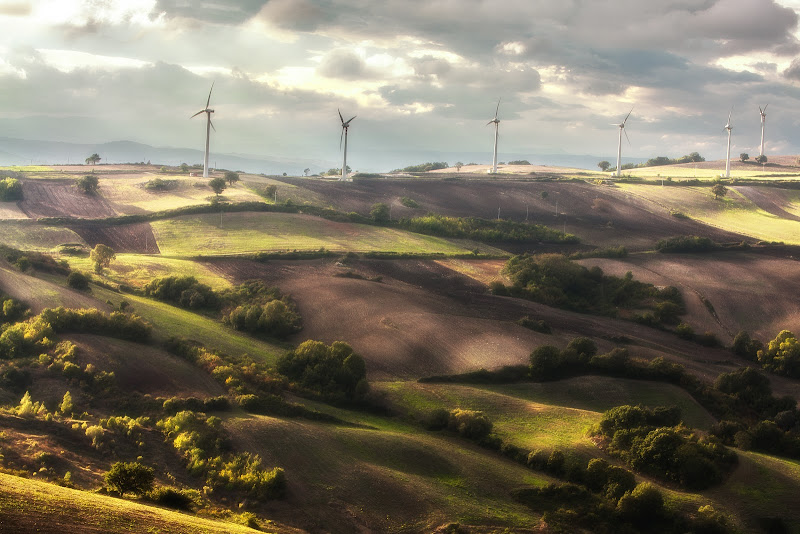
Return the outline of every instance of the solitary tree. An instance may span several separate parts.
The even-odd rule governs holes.
[[[102,244],[97,244],[91,252],[89,257],[94,264],[95,273],[102,274],[104,268],[108,267],[112,261],[116,258],[114,250],[109,246]]]
[[[728,189],[723,185],[721,183],[717,183],[711,188],[711,192],[714,194],[716,199],[719,199],[723,197],[727,194]]]
[[[375,203],[371,209],[370,214],[373,220],[378,223],[384,223],[390,220],[390,210],[388,205],[384,203]]]
[[[463,163],[459,161],[457,162],[456,162],[454,166],[459,173],[460,171],[460,170],[463,165]]]
[[[101,159],[101,157],[96,153],[95,153],[85,159],[85,163],[88,165],[96,165]]]
[[[105,476],[106,484],[112,489],[123,495],[126,493],[133,493],[137,495],[143,495],[152,489],[154,480],[154,470],[137,462],[115,462]]]
[[[760,155],[754,159],[754,160],[760,164],[765,164],[767,161],[767,156],[765,155]]]
[[[97,193],[99,186],[99,180],[97,176],[91,175],[86,175],[76,180],[76,185],[81,192],[88,195],[94,195]]]
[[[310,173],[310,168],[305,168],[303,172],[304,172],[304,176],[308,176],[309,171]]]
[[[547,191],[542,191],[540,194],[541,198],[546,200],[548,198],[549,194]]]
[[[224,175],[224,179],[228,182],[228,184],[232,186],[233,184],[234,183],[239,181],[239,177],[238,173],[231,171],[226,171]]]
[[[218,197],[221,193],[225,190],[227,186],[225,178],[217,177],[210,180],[208,184]]]
[[[741,162],[745,162],[750,159],[749,154],[745,153],[741,153],[740,156],[740,160]]]
[[[601,161],[597,164],[600,169],[604,172],[605,172],[609,169],[611,165],[609,161],[604,160],[602,161]]]

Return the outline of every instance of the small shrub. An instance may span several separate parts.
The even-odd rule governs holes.
[[[162,506],[177,510],[192,511],[195,501],[194,492],[170,487],[158,486],[147,493],[147,498],[151,501]]]
[[[482,412],[478,411],[458,409],[454,409],[449,413],[448,428],[469,439],[479,440],[488,436],[492,429],[492,423]]]
[[[72,271],[67,278],[67,282],[68,286],[74,289],[81,290],[85,290],[89,288],[89,277],[83,273],[76,271]]]
[[[542,320],[536,320],[528,316],[524,316],[517,321],[517,324],[524,327],[537,332],[541,333],[550,334],[552,333],[552,329],[549,324]]]
[[[407,197],[402,197],[400,200],[401,204],[409,208],[419,208],[419,204],[414,199]]]

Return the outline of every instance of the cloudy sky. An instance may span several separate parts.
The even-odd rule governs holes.
[[[711,160],[725,157],[725,121],[733,105],[733,152],[758,153],[760,126],[758,106],[767,104],[767,154],[800,154],[800,65],[799,0],[383,0],[0,0],[0,136],[85,143],[130,140],[157,146],[202,148],[205,130],[201,117],[188,119],[203,106],[214,80],[212,151],[337,160],[339,147],[338,107],[347,118],[357,115],[350,131],[352,155],[392,149],[407,152],[410,162],[423,151],[486,151],[486,163],[491,159],[492,129],[486,125],[500,97],[501,154],[588,154],[613,159],[618,133],[614,126],[634,107],[628,126],[631,145],[623,150],[634,157],[679,156],[696,150]]]

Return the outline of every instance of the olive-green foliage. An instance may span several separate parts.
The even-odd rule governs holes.
[[[660,240],[656,243],[655,248],[658,252],[666,253],[671,252],[683,252],[687,253],[710,252],[718,248],[718,245],[709,238],[705,237],[691,236],[678,236]]]
[[[651,409],[638,406],[625,405],[606,411],[598,426],[597,432],[608,440],[608,452],[624,459],[636,470],[694,489],[703,489],[719,482],[737,461],[736,455],[715,439],[700,438],[680,424],[680,412],[676,407]]]
[[[635,281],[629,272],[622,278],[605,275],[599,267],[587,268],[571,261],[565,256],[558,254],[543,254],[531,256],[527,255],[514,256],[506,264],[502,272],[513,282],[506,290],[512,295],[536,301],[548,305],[578,311],[614,315],[617,308],[651,308],[662,302],[672,302],[683,312],[683,302],[679,292],[673,288],[667,288],[660,290],[651,284]]]
[[[800,342],[792,332],[787,330],[783,330],[762,349],[757,351],[757,358],[762,367],[777,374],[794,378],[800,378]]]
[[[430,214],[422,217],[399,219],[398,225],[405,230],[434,236],[454,238],[466,238],[486,242],[497,242],[501,241],[512,242],[578,243],[579,239],[575,235],[565,234],[542,225],[520,223],[504,220],[491,220],[470,217],[466,218],[448,217],[434,214]]]
[[[62,307],[44,309],[38,317],[52,328],[55,332],[83,332],[119,338],[132,341],[143,342],[149,339],[151,332],[151,326],[138,316],[119,312],[113,312],[107,315],[96,309],[66,309]]]
[[[167,180],[159,178],[155,178],[150,180],[143,185],[144,189],[148,191],[154,191],[158,192],[171,190],[177,188],[178,184],[178,180]]]
[[[481,411],[477,411],[460,409],[454,409],[449,414],[447,427],[451,430],[468,439],[479,440],[489,435],[493,426],[491,422]]]
[[[94,195],[97,193],[99,186],[99,180],[97,176],[93,175],[86,175],[76,180],[76,185],[79,191],[87,195]]]
[[[425,163],[408,166],[401,169],[396,169],[395,173],[397,171],[404,172],[427,172],[433,170],[444,169],[449,167],[448,162],[427,162]]]
[[[215,486],[244,491],[250,496],[256,498],[279,498],[284,496],[286,491],[286,479],[283,470],[279,468],[268,470],[262,466],[262,461],[259,456],[248,453],[229,454],[230,441],[220,419],[213,416],[209,417],[190,411],[181,411],[173,416],[161,420],[157,424],[176,449],[182,453],[187,461],[187,467],[191,473],[197,476],[204,475],[207,483]]]
[[[731,349],[737,355],[752,361],[757,361],[758,357],[758,352],[764,349],[763,343],[757,339],[751,337],[747,331],[740,331],[734,338]]]
[[[28,311],[27,306],[22,302],[12,298],[5,297],[0,294],[0,323],[13,323],[23,318]]]
[[[67,282],[68,286],[74,289],[81,290],[85,290],[89,288],[90,278],[86,274],[76,271],[72,271],[67,278]]]
[[[220,195],[227,187],[227,184],[225,179],[221,177],[217,177],[209,180],[208,186],[213,190],[216,195]]]
[[[137,462],[115,462],[110,469],[105,475],[105,481],[109,488],[123,495],[127,493],[133,493],[137,495],[143,495],[152,489],[154,478],[154,470]]]
[[[406,207],[416,209],[414,208],[419,208],[419,206],[418,202],[413,199],[405,196],[400,199],[401,204]]]
[[[239,175],[238,173],[231,171],[227,171],[224,173],[224,177],[225,181],[227,181],[229,185],[232,185],[240,180]]]
[[[100,275],[105,267],[106,269],[116,257],[114,250],[109,246],[102,244],[97,244],[90,253],[90,258],[94,265],[95,271]]]
[[[0,181],[0,202],[6,202],[22,200],[23,196],[22,185],[16,178],[5,178]]]
[[[196,490],[184,490],[171,487],[162,486],[158,486],[147,493],[147,499],[159,505],[176,510],[191,511],[194,505],[199,498],[199,495]]]
[[[271,337],[284,338],[301,330],[302,326],[302,320],[294,305],[288,297],[282,296],[277,288],[269,287],[258,281],[250,281],[219,293],[219,297],[229,311],[223,311],[223,321],[236,329]]]
[[[390,209],[388,205],[384,203],[377,203],[372,205],[370,212],[370,216],[374,222],[380,224],[384,224],[390,220]]]
[[[633,491],[625,493],[619,500],[617,507],[617,512],[624,518],[636,525],[640,525],[645,526],[658,520],[664,513],[664,503],[662,494],[658,489],[648,482],[644,482],[636,486]]]
[[[549,324],[542,320],[538,320],[534,319],[529,316],[524,316],[517,321],[517,324],[524,327],[537,332],[548,334],[552,333],[552,329]]]
[[[145,295],[189,309],[219,309],[219,300],[210,286],[200,283],[194,276],[168,276],[154,279],[143,288]]]
[[[359,400],[366,394],[368,387],[366,380],[366,364],[362,357],[354,353],[352,348],[346,343],[337,341],[329,346],[319,341],[308,340],[279,359],[276,365],[278,371],[303,388],[314,392],[326,398],[333,399]]]

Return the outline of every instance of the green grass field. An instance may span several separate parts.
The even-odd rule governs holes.
[[[193,276],[199,281],[217,290],[228,288],[232,285],[228,280],[200,264],[189,260],[165,257],[158,255],[150,255],[118,253],[108,268],[104,271],[103,276],[113,282],[127,284],[134,287],[140,288],[155,278],[174,275]],[[93,272],[94,266],[89,257],[63,256],[69,263],[71,268],[89,273]]]
[[[495,433],[505,441],[530,450],[537,448],[549,449],[573,447],[586,448],[593,446],[586,436],[589,428],[601,418],[598,412],[530,401],[501,391],[465,385],[441,384],[422,384],[415,382],[376,383],[375,388],[386,394],[391,404],[414,417],[423,417],[426,413],[439,408],[450,410],[457,408],[482,411],[493,423]]]
[[[116,533],[133,532],[169,534],[203,534],[254,533],[254,530],[234,523],[212,520],[127,500],[110,497],[0,473],[0,532],[58,532],[64,534],[93,532]],[[274,525],[266,525],[261,531],[272,532],[294,532]]]
[[[179,217],[151,223],[162,255],[181,257],[253,253],[259,251],[316,250],[323,248],[334,251],[349,251],[364,252],[369,251],[462,254],[470,250],[440,238],[420,235],[393,229],[347,223],[332,222],[318,217],[290,214],[266,213],[226,213]]]
[[[766,241],[780,241],[790,244],[800,244],[800,221],[789,220],[766,212],[733,188],[729,188],[727,196],[717,201],[708,187],[655,187],[650,185],[618,184],[619,188],[629,193],[652,201],[667,209],[672,209],[706,224]]]
[[[657,166],[632,169],[622,171],[623,177],[628,176],[643,178],[649,180],[657,180],[670,178],[679,179],[686,179],[715,180],[725,173],[725,163],[721,160],[719,169],[670,166]],[[764,170],[760,169],[753,165],[754,169],[741,170],[737,169],[731,169],[730,174],[731,178],[746,179],[746,178],[761,179],[780,175],[781,179],[800,179],[800,172],[788,172],[784,170],[777,170],[768,168]]]
[[[2,222],[2,233],[0,237],[0,243],[20,250],[46,252],[59,245],[66,243],[83,243],[82,238],[71,230],[64,228],[45,226],[36,223],[30,220],[11,221],[7,220]]]
[[[153,325],[155,335],[162,340],[172,336],[179,336],[200,342],[210,349],[217,349],[235,357],[247,354],[256,359],[272,363],[287,350],[285,347],[241,334],[217,321],[161,302],[129,294],[121,294],[93,285],[92,290],[94,296],[103,302],[109,300],[116,305],[123,299],[130,303],[134,311]]]

